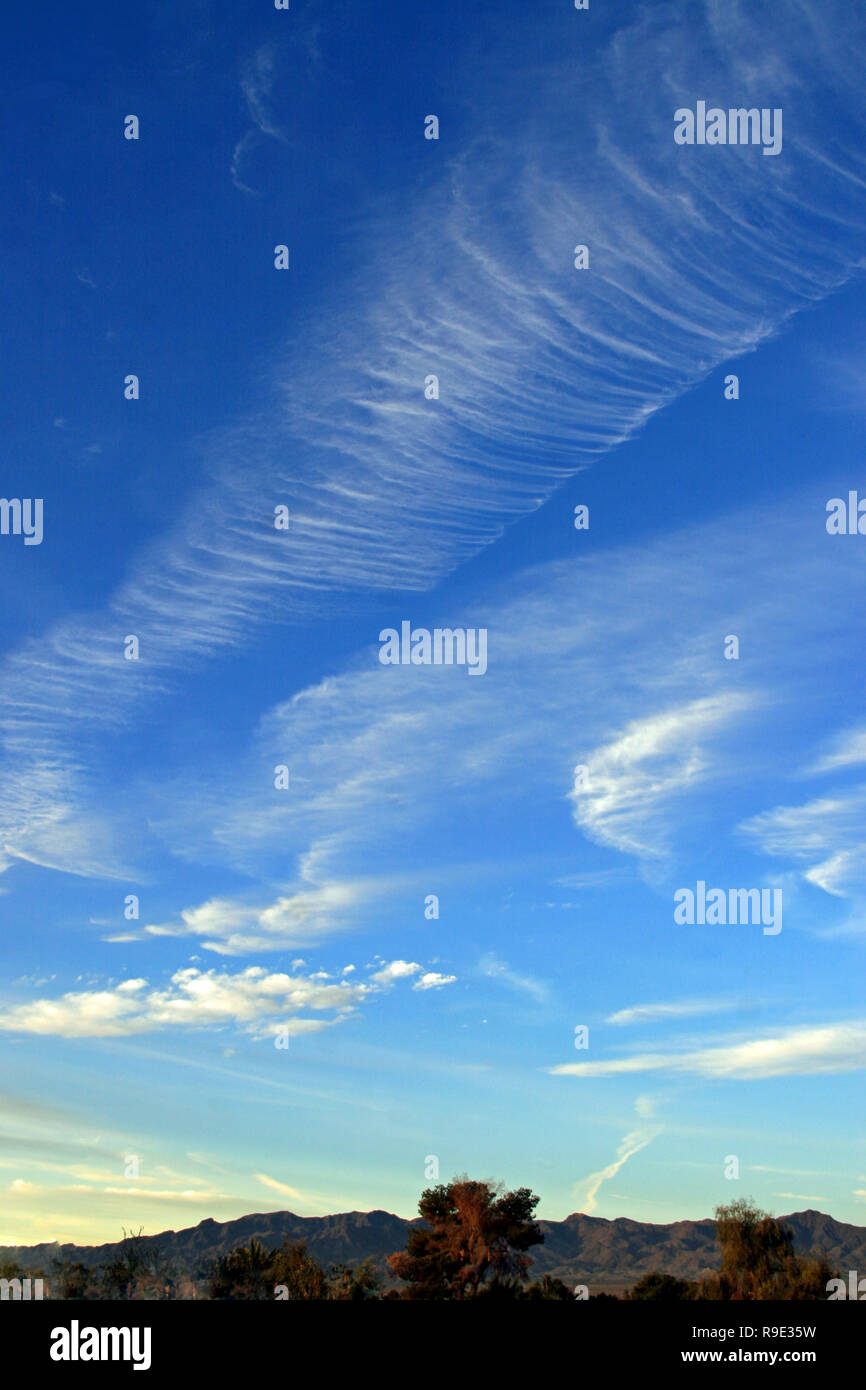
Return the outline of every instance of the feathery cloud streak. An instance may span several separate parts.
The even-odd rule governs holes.
[[[547,497],[562,480],[634,432],[654,412],[722,362],[757,345],[793,312],[839,285],[860,262],[864,217],[863,102],[858,83],[861,20],[839,3],[814,10],[789,2],[690,10],[687,18],[660,4],[615,36],[593,82],[578,88],[569,64],[552,65],[543,83],[533,74],[531,104],[495,98],[496,60],[466,81],[479,116],[474,140],[452,155],[441,145],[442,175],[408,212],[395,207],[367,231],[366,268],[338,290],[339,314],[325,310],[302,354],[291,348],[274,378],[275,408],[210,442],[212,481],[180,520],[135,558],[128,579],[100,611],[60,623],[10,657],[0,678],[3,742],[13,770],[13,798],[0,807],[2,863],[29,855],[86,872],[111,871],[106,853],[83,868],[79,845],[46,854],[38,842],[50,799],[71,823],[89,758],[81,740],[87,731],[121,726],[161,690],[180,664],[241,641],[256,623],[302,617],[332,605],[334,594],[429,586]],[[672,112],[700,88],[744,101],[754,91],[794,110],[781,159],[755,159],[750,148],[698,152],[673,145]],[[139,634],[144,658],[133,675],[120,655],[125,632]],[[834,90],[837,104],[831,125],[810,100],[810,90]],[[291,532],[273,531],[273,506],[282,501],[292,508]],[[572,269],[572,247],[580,240],[591,246],[591,271]],[[425,402],[421,385],[429,371],[441,376],[441,400]],[[38,780],[59,765],[63,784],[47,797]],[[252,107],[259,130],[271,125],[261,102]],[[256,68],[253,98],[270,78]]]
[[[641,1053],[629,1057],[559,1065],[550,1069],[550,1074],[589,1078],[620,1076],[654,1071],[679,1072],[711,1079],[757,1080],[783,1076],[824,1075],[866,1068],[866,1022],[857,1018],[849,1022],[788,1028],[774,1035],[693,1050]]]

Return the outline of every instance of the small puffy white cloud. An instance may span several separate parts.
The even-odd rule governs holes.
[[[379,985],[388,985],[398,979],[412,976],[418,973],[422,968],[418,963],[395,960],[373,974],[369,977]]]
[[[427,972],[411,986],[415,990],[425,990],[440,987],[455,982],[457,977],[453,975],[443,975],[436,972]]]
[[[130,1036],[163,1029],[236,1026],[256,1036],[270,1035],[279,1027],[294,1035],[318,1031],[340,1020],[362,1003],[399,981],[419,974],[423,967],[417,963],[398,960],[383,965],[367,981],[342,978],[335,982],[326,971],[308,975],[268,971],[254,965],[235,973],[217,969],[204,970],[191,966],[175,971],[167,986],[153,987],[138,977],[110,987],[69,992],[56,999],[41,999],[0,1009],[0,1030],[49,1036],[80,1037]],[[428,971],[422,978],[424,989],[451,982],[454,978]],[[331,1017],[308,1017],[312,1013]]]
[[[57,999],[45,999],[13,1006],[0,1012],[0,1030],[48,1036],[81,1037],[103,1037],[128,1035],[148,1030],[139,1002],[135,995],[115,990],[105,990],[70,992]]]
[[[180,921],[146,925],[145,932],[151,935],[177,937],[192,935],[205,938],[202,946],[217,954],[231,956],[308,944],[328,933],[339,930],[350,910],[356,907],[373,891],[371,886],[356,883],[328,882],[283,895],[263,906],[229,898],[215,898],[181,911]]]
[[[641,1118],[653,1118],[655,1114],[657,1102],[653,1096],[649,1095],[639,1095],[635,1101],[635,1112]]]

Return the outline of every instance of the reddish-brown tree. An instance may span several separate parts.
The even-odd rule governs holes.
[[[543,1234],[532,1219],[539,1200],[527,1187],[505,1192],[500,1185],[485,1181],[474,1181],[464,1176],[424,1191],[419,1202],[419,1212],[426,1225],[410,1232],[406,1251],[392,1255],[388,1262],[391,1271],[406,1283],[404,1298],[457,1299],[475,1296],[486,1282],[493,1279],[520,1281],[531,1262],[524,1252],[531,1246],[543,1242]]]

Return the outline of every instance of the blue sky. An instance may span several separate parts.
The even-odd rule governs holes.
[[[842,3],[536,5],[294,6],[199,4],[50,7],[50,25],[19,12],[6,23],[7,215],[2,272],[7,352],[3,496],[44,498],[43,544],[2,534],[0,863],[2,1087],[0,1243],[102,1240],[282,1207],[306,1214],[379,1207],[411,1215],[435,1157],[443,1181],[459,1171],[534,1187],[549,1219],[577,1211],[658,1221],[700,1216],[746,1193],[776,1213],[811,1207],[866,1225],[862,1129],[866,907],[866,719],[862,698],[863,537],[827,535],[827,500],[864,490],[863,26]],[[675,145],[673,112],[701,101],[784,110],[783,151]],[[380,664],[379,631],[412,625],[488,629],[488,669]],[[697,885],[782,890],[784,926],[675,924],[674,892]],[[126,374],[140,376],[140,400],[123,399]],[[139,115],[140,140],[122,138],[127,114]],[[589,270],[574,269],[574,245],[590,247]],[[274,269],[274,246],[286,243],[291,269]],[[126,635],[139,637],[140,660],[123,659]],[[276,505],[290,508],[289,531],[273,528]],[[427,114],[439,115],[440,139],[424,140]]]

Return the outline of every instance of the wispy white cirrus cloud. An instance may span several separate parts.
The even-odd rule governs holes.
[[[134,555],[126,581],[111,595],[95,594],[92,614],[64,619],[11,654],[0,677],[5,714],[0,729],[10,766],[38,768],[82,754],[81,775],[70,780],[70,807],[86,796],[87,734],[131,724],[192,661],[243,643],[262,623],[295,619],[332,605],[334,595],[428,588],[550,495],[558,483],[640,429],[648,417],[724,361],[755,348],[797,311],[842,283],[860,263],[864,215],[858,18],[838,1],[808,12],[795,0],[737,8],[735,27],[710,3],[684,15],[668,5],[652,6],[618,30],[599,59],[590,90],[575,84],[569,63],[551,64],[543,82],[532,74],[532,102],[497,95],[498,53],[466,74],[482,122],[412,209],[394,208],[368,225],[356,285],[333,285],[338,312],[322,311],[318,336],[287,352],[273,374],[273,405],[207,442],[209,480],[178,518]],[[785,159],[755,159],[756,150],[732,148],[711,162],[672,142],[672,109],[707,88],[739,95],[760,80],[773,83],[773,104],[796,103],[800,121],[786,132]],[[32,821],[47,797],[35,781],[26,807],[0,805],[4,865],[34,852]],[[255,130],[271,135],[278,130],[266,102],[272,61],[264,51],[244,81]],[[51,845],[44,827],[39,861],[86,870],[74,846]],[[143,658],[133,672],[121,656],[127,632],[141,637]],[[575,272],[570,257],[578,239],[592,248],[591,272]],[[279,534],[273,527],[274,501],[291,506],[292,530]],[[440,400],[424,401],[423,380],[433,370],[442,378]],[[833,127],[810,92],[834,91]],[[773,52],[772,68],[760,73],[755,54]],[[513,128],[514,108],[529,114]]]
[[[298,1200],[305,1200],[300,1192],[291,1186],[262,1173],[255,1173],[256,1180],[269,1189]]]
[[[479,963],[479,969],[484,976],[495,981],[500,981],[510,988],[527,994],[541,1005],[550,1001],[550,987],[544,982],[523,972],[515,970],[493,953],[486,953]]]
[[[606,1023],[620,1026],[641,1023],[660,1021],[683,1017],[703,1016],[718,1013],[729,1012],[742,1006],[737,1000],[687,1000],[637,1005],[617,1011],[604,1019]]]
[[[257,191],[243,181],[243,170],[246,159],[261,142],[261,137],[268,137],[286,144],[287,137],[272,111],[272,94],[278,66],[276,50],[274,44],[263,44],[241,64],[240,85],[252,125],[236,143],[232,155],[230,169],[232,181],[236,187],[244,192],[259,195]]]
[[[658,862],[682,832],[684,807],[717,815],[718,799],[735,787],[744,809],[755,801],[743,781],[777,772],[778,752],[805,718],[825,719],[812,674],[817,661],[842,686],[852,678],[826,624],[827,606],[852,615],[866,596],[866,579],[852,552],[835,552],[829,565],[823,526],[810,498],[724,518],[593,557],[553,563],[522,574],[518,588],[458,615],[467,625],[486,624],[491,664],[483,678],[472,681],[461,668],[381,667],[372,628],[370,645],[346,671],[298,692],[262,717],[251,746],[222,759],[213,777],[206,770],[137,792],[152,827],[178,854],[259,871],[271,854],[296,853],[306,886],[363,881],[376,897],[370,872],[387,877],[394,860],[370,858],[376,844],[408,843],[436,807],[452,804],[474,818],[521,793],[514,769],[532,766],[532,788],[572,809],[580,833],[639,858]],[[748,664],[723,661],[723,635],[732,628],[748,636]],[[292,767],[291,793],[273,794],[271,771],[278,758]],[[654,594],[651,627],[635,615],[634,591]],[[576,765],[588,768],[589,785],[574,791]],[[781,528],[791,541],[783,554],[774,540]],[[802,596],[795,612],[788,599],[793,584]],[[763,597],[759,610],[751,602],[757,581]],[[731,829],[745,818],[731,807]],[[730,533],[742,537],[732,552]]]
[[[588,1078],[611,1077],[657,1071],[684,1073],[711,1079],[755,1080],[796,1075],[804,1076],[829,1074],[866,1068],[866,1020],[855,1019],[848,1022],[791,1027],[763,1037],[711,1045],[697,1050],[645,1052],[628,1057],[559,1065],[549,1069],[551,1074]]]
[[[749,819],[739,827],[743,836],[755,843],[767,854],[788,859],[805,866],[802,870],[804,879],[832,895],[844,897],[861,894],[866,890],[866,785],[813,799],[798,806],[780,806]]]
[[[734,690],[659,711],[633,722],[611,742],[589,753],[584,767],[589,771],[586,782],[576,780],[571,796],[576,824],[593,838],[639,856],[660,854],[665,848],[660,808],[692,785],[699,785],[714,774],[711,741],[720,727],[754,706],[755,697]]]
[[[617,1148],[617,1157],[609,1164],[578,1182],[573,1190],[581,1201],[582,1210],[587,1213],[594,1211],[598,1204],[598,1194],[603,1184],[615,1176],[620,1171],[627,1161],[643,1149],[662,1132],[663,1125],[650,1122],[655,1111],[650,1097],[637,1097],[635,1109],[641,1123],[624,1136]]]
[[[866,763],[866,727],[857,727],[842,731],[834,737],[828,751],[824,754],[807,770],[812,773],[818,774],[861,765]]]

